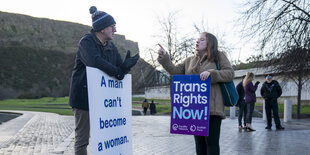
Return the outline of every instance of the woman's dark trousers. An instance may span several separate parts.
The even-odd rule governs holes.
[[[196,154],[199,155],[219,155],[220,153],[220,148],[219,143],[221,124],[222,120],[220,117],[216,116],[210,116],[209,125],[209,136],[194,136],[195,140],[196,148]]]
[[[247,108],[246,123],[247,123],[251,124],[252,122],[252,117],[255,105],[255,102],[248,102],[250,103],[246,103]]]

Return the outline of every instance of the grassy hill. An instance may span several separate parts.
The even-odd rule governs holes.
[[[76,51],[76,47],[78,42],[80,38],[90,30],[89,26],[73,23],[53,20],[42,18],[37,18],[25,15],[15,14],[0,12],[0,46],[4,47],[17,46],[23,46],[30,47],[36,49],[43,49],[60,51],[68,53],[72,53]]]
[[[0,78],[1,82],[0,89],[0,98],[37,98],[45,96],[66,96],[69,90],[70,72],[72,68],[72,63],[74,60],[74,54],[67,54],[62,52],[49,50],[39,49],[35,49],[28,47],[15,46],[17,47],[0,47]]]
[[[33,17],[24,15],[0,12],[0,95],[0,99],[13,98],[36,98],[48,96],[67,96],[69,91],[71,74],[72,69],[74,64],[75,54],[77,48],[78,42],[82,36],[90,31],[91,27],[85,25],[74,23]],[[132,69],[131,73],[133,76],[133,92],[144,92],[144,86],[148,86],[139,79],[142,73],[152,78],[148,82],[152,81],[153,67],[147,63],[143,59],[139,59],[137,66]],[[114,41],[123,58],[127,50],[131,50],[133,54],[139,51],[138,47],[138,43],[128,40],[122,35],[116,35]]]

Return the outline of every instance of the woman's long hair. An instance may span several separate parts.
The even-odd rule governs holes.
[[[250,82],[254,79],[254,74],[251,72],[247,72],[247,73],[243,81],[243,85],[244,87]]]
[[[216,37],[213,34],[206,32],[201,33],[204,34],[206,36],[207,46],[207,52],[205,56],[203,57],[202,61],[205,61],[203,60],[208,59],[209,61],[213,61],[217,62],[218,60],[218,52],[219,54],[218,45],[218,41]]]
[[[206,36],[207,46],[207,50],[205,54],[200,58],[199,59],[196,63],[192,68],[189,68],[190,71],[197,74],[198,70],[197,70],[200,63],[204,62],[207,58],[210,62],[211,61],[217,62],[218,60],[218,52],[219,54],[218,47],[218,43],[217,39],[213,34],[206,32],[201,32]],[[198,53],[197,55],[199,56]]]

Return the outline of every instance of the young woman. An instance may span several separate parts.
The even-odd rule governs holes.
[[[209,136],[194,136],[195,140],[196,147],[196,151],[197,155],[216,155],[220,154],[220,147],[219,143],[221,124],[222,121],[225,117],[223,99],[221,90],[219,82],[226,82],[231,81],[234,77],[234,71],[229,61],[223,52],[218,51],[218,42],[216,38],[213,34],[207,32],[203,32],[198,39],[196,43],[196,54],[186,59],[181,63],[177,65],[174,65],[169,57],[169,56],[162,46],[159,44],[160,48],[158,51],[158,60],[161,65],[166,69],[168,73],[172,75],[179,74],[200,74],[201,80],[205,80],[211,75],[211,82],[210,109],[209,132]],[[216,63],[218,63],[220,70],[217,70]]]
[[[257,130],[253,129],[251,124],[252,122],[252,116],[255,105],[256,100],[256,96],[255,92],[257,89],[259,82],[259,81],[256,82],[254,86],[252,82],[254,79],[254,74],[252,72],[248,72],[246,75],[246,76],[243,81],[243,84],[245,96],[245,101],[247,109],[246,122],[246,131],[255,131]]]

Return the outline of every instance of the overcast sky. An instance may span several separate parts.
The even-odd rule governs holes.
[[[98,10],[106,12],[113,16],[117,23],[117,33],[127,36],[125,38],[139,43],[141,53],[145,47],[151,47],[157,43],[153,36],[157,34],[159,30],[159,26],[157,21],[157,17],[163,17],[172,11],[179,11],[178,18],[179,30],[184,33],[194,33],[195,31],[193,25],[195,23],[199,24],[203,20],[206,22],[211,33],[218,33],[225,34],[224,40],[235,48],[231,55],[233,60],[239,59],[243,61],[252,54],[251,48],[239,43],[240,41],[239,34],[233,22],[239,15],[237,12],[240,7],[240,0],[48,0],[0,0],[0,11],[23,14],[32,16],[73,22],[91,26],[91,16],[89,13],[89,7],[95,5]]]

